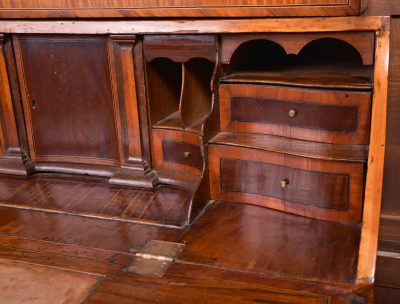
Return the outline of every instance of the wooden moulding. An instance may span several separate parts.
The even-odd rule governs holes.
[[[6,60],[3,35],[0,35],[0,111],[1,115],[0,120],[0,173],[19,175],[28,175],[32,169],[32,164],[25,151],[21,150],[13,105]]]
[[[371,286],[374,281],[375,267],[377,255],[378,236],[382,195],[382,187],[384,167],[386,136],[387,101],[388,89],[389,48],[390,44],[390,20],[386,18],[381,28],[376,34],[375,70],[374,83],[374,92],[372,112],[370,143],[370,149],[364,201],[363,222],[360,246],[355,292],[368,299],[371,304],[373,300],[372,295],[373,291]]]
[[[20,34],[24,33],[35,34],[103,34],[186,34],[239,33],[276,33],[335,32],[366,31],[378,31],[382,28],[382,24],[390,17],[372,16],[366,17],[346,17],[324,18],[304,18],[272,19],[261,18],[259,19],[250,19],[220,20],[216,19],[194,20],[125,21],[16,21],[8,20],[0,21],[0,33],[11,33]]]
[[[223,35],[221,38],[221,62],[225,64],[229,64],[232,56],[239,46],[251,40],[266,40],[274,42],[278,44],[284,48],[287,54],[298,55],[305,46],[314,41],[321,39],[334,39],[343,41],[354,47],[362,57],[364,65],[372,65],[374,58],[375,37],[373,32],[355,33],[356,32],[344,33],[333,32],[329,33],[312,33],[290,34],[290,37],[279,33],[257,34],[248,35],[243,34],[235,35]]]
[[[58,1],[46,0],[24,0],[16,2],[11,0],[4,0],[0,5],[0,18],[109,18],[144,17],[228,17],[251,16],[257,17],[272,16],[324,16],[355,15],[360,13],[360,0],[239,0],[235,1],[221,0],[169,0],[165,1],[153,0],[123,0],[111,2],[102,0],[87,1],[81,0]]]
[[[55,35],[51,37],[14,35],[13,41],[24,110],[26,117],[25,121],[30,155],[38,172],[46,171],[104,176],[112,176],[110,183],[152,187],[154,178],[146,175],[146,164],[143,159],[141,135],[139,118],[140,104],[137,100],[133,53],[135,41],[135,35],[115,35],[109,38],[100,37]],[[71,64],[72,59],[74,68],[82,61],[89,62],[83,67],[80,78],[82,82],[86,81],[86,93],[80,89],[81,83],[72,82],[73,89],[65,90],[66,75],[62,66],[66,62]],[[43,90],[43,86],[49,85],[47,79],[33,80],[37,67],[36,63],[45,58],[38,56],[32,57],[36,46],[41,48],[42,52],[49,54],[53,61],[53,66],[46,64],[40,67],[53,82],[58,91]],[[95,146],[103,141],[103,132],[108,141],[108,145],[102,147],[97,151]],[[66,48],[74,47],[73,57],[63,56]],[[85,59],[87,49],[91,50],[95,59]],[[70,123],[66,132],[56,133],[58,128],[64,128],[66,123]],[[52,119],[49,113],[52,108],[58,116]],[[87,106],[96,103],[97,112]],[[103,91],[96,89],[99,82]],[[98,78],[90,80],[95,72]],[[48,125],[53,126],[49,136]],[[68,98],[75,102],[70,106]],[[79,104],[82,99],[87,100],[84,104]],[[102,115],[93,115],[102,110]],[[55,95],[58,102],[52,102]],[[86,147],[88,140],[90,150]],[[75,122],[70,120],[75,116]],[[76,123],[76,117],[81,118]]]

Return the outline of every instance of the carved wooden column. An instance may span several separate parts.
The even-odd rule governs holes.
[[[149,163],[150,155],[147,155],[150,149],[149,144],[147,120],[147,109],[145,100],[140,100],[137,96],[137,89],[135,73],[135,62],[134,53],[141,53],[141,45],[138,45],[135,51],[135,45],[136,37],[133,35],[112,35],[110,41],[114,56],[114,63],[118,92],[120,107],[121,122],[123,125],[123,156],[121,169],[110,179],[110,183],[137,186],[152,187],[155,182],[155,178],[150,172],[150,167]]]
[[[0,108],[1,112],[0,119],[0,173],[19,175],[28,175],[33,166],[29,159],[20,146],[12,101],[11,93],[6,63],[4,47],[4,36],[0,34]]]

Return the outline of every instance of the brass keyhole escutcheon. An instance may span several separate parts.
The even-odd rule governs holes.
[[[37,104],[35,100],[31,100],[31,107],[32,109],[36,109],[36,104]]]
[[[191,153],[189,152],[184,152],[184,158],[188,159],[189,158],[191,157]]]
[[[289,180],[286,178],[285,178],[281,180],[281,185],[282,189],[285,189],[289,183]]]
[[[295,110],[291,109],[291,111],[290,109],[288,113],[290,117],[295,117],[297,113]]]

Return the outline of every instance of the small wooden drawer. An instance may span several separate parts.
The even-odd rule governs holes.
[[[192,133],[177,130],[157,129],[153,129],[153,159],[156,169],[183,170],[197,175],[201,175],[203,168],[203,158],[200,147],[199,137]]]
[[[371,107],[371,93],[362,91],[340,91],[316,89],[293,88],[276,86],[247,84],[227,84],[220,86],[221,130],[228,132],[244,132],[268,134],[321,142],[348,144],[369,144],[369,138]]]
[[[301,157],[254,149],[216,145],[209,145],[209,160],[211,187],[211,194],[213,199],[231,201],[254,204],[314,218],[335,221],[357,222],[361,220],[363,190],[364,164],[355,162],[330,161]]]

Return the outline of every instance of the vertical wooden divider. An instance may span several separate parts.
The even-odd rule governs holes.
[[[382,18],[382,28],[376,32],[375,70],[374,71],[374,94],[373,98],[370,143],[367,176],[364,203],[364,210],[360,245],[359,249],[358,264],[356,279],[356,284],[354,292],[367,299],[368,303],[373,303],[373,287],[377,254],[380,213],[381,204],[386,140],[386,128],[387,106],[388,84],[389,51],[390,37],[390,18]]]
[[[154,176],[146,174],[146,166],[143,159],[139,109],[137,99],[134,57],[134,45],[137,38],[133,35],[112,35],[110,37],[114,54],[117,88],[118,93],[122,128],[123,131],[122,136],[123,149],[122,156],[122,167],[109,181],[113,184],[119,184],[152,188],[154,185]]]
[[[2,156],[0,154],[0,173],[19,175],[28,175],[33,166],[29,159],[22,150],[20,146],[14,110],[13,106],[10,86],[8,76],[5,54],[4,47],[4,36],[0,34],[0,109],[2,113],[2,120],[0,120],[0,135]]]

